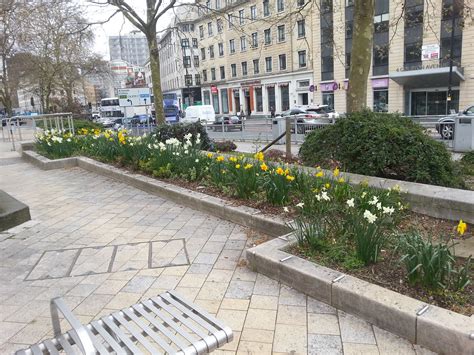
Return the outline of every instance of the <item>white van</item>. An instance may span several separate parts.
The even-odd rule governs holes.
[[[204,122],[211,124],[215,122],[215,113],[213,105],[202,105],[200,106],[188,106],[185,111],[185,115],[180,122],[187,123],[194,123],[199,121]]]

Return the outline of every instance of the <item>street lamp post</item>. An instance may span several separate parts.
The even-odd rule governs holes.
[[[447,109],[448,113],[450,112],[452,105],[452,83],[453,61],[454,44],[455,26],[455,11],[456,1],[458,0],[453,0],[453,2],[451,6],[451,31],[450,44],[449,73],[448,82],[447,105]]]

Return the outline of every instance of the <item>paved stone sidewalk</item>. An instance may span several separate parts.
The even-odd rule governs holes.
[[[0,354],[7,354],[52,335],[48,301],[53,297],[62,296],[81,321],[85,322],[166,290],[174,288],[224,321],[235,331],[235,340],[218,353],[265,354],[269,353],[354,354],[426,354],[430,353],[355,317],[336,310],[248,269],[245,265],[245,249],[252,241],[251,232],[245,228],[179,205],[101,176],[79,169],[42,171],[12,156],[5,158],[0,157],[0,187],[30,207],[33,220],[7,233],[0,233]],[[117,255],[111,265],[110,252],[116,245]],[[151,245],[153,257],[149,265],[146,260]],[[80,255],[72,266],[73,255]],[[90,272],[105,272],[95,276]]]

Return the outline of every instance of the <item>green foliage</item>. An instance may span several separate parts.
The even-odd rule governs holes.
[[[449,153],[443,144],[435,141],[425,134],[421,126],[406,118],[401,117],[395,114],[388,114],[374,113],[367,110],[362,112],[352,114],[321,130],[315,130],[308,135],[300,150],[300,156],[305,164],[312,166],[319,165],[328,166],[330,162],[336,161],[347,171],[355,173],[445,186],[462,187],[464,182],[457,176]]]
[[[80,119],[75,119],[73,120],[74,128],[77,131],[83,129],[94,130],[99,129],[103,129],[104,127],[100,124],[92,122],[92,121]]]
[[[266,196],[266,200],[273,205],[284,205],[288,203],[289,199],[290,191],[295,183],[295,178],[294,174],[288,168],[284,169],[278,166],[277,168],[271,168],[266,172],[262,172],[262,187],[265,192]]]
[[[446,288],[450,288],[456,291],[464,289],[470,282],[470,278],[471,258],[469,258],[465,265],[460,267],[456,267],[454,255],[449,251],[454,245],[454,243],[449,244],[444,242],[434,243],[430,240],[425,240],[422,236],[417,233],[412,233],[401,237],[398,248],[403,255],[400,260],[405,266],[408,273],[408,278],[411,283],[419,283],[425,286],[433,289]]]
[[[193,139],[193,143],[195,143],[195,139],[199,139],[202,150],[213,150],[213,146],[211,141],[204,126],[197,122],[198,123],[186,124],[175,124],[171,125],[167,124],[162,125],[158,125],[155,130],[156,138],[161,142],[165,142],[167,139],[174,138],[178,139],[180,141],[184,141],[184,137],[188,134],[192,134]]]
[[[303,217],[301,216],[296,218],[290,226],[294,232],[298,245],[303,246],[307,246],[313,251],[322,249],[326,247],[327,243],[326,239],[327,233],[324,223],[319,220]]]
[[[237,147],[234,142],[226,140],[227,141],[218,142],[214,142],[213,147],[214,151],[221,152],[229,152],[234,151],[238,148]]]

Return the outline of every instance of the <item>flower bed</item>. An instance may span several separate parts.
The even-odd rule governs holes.
[[[400,228],[400,223],[407,219],[407,207],[404,203],[400,189],[378,190],[363,184],[355,186],[348,184],[337,168],[329,176],[319,169],[314,176],[288,166],[266,161],[262,153],[252,158],[241,156],[225,156],[212,153],[203,154],[200,149],[200,136],[187,134],[182,141],[170,137],[161,143],[155,135],[130,137],[125,130],[118,133],[82,130],[78,136],[57,132],[47,132],[38,138],[36,145],[38,152],[52,158],[58,158],[81,154],[106,162],[115,163],[144,172],[158,178],[177,179],[209,187],[221,194],[242,200],[262,203],[278,208],[294,218],[293,228],[299,244],[293,251],[325,265],[370,277],[377,283],[391,288],[401,280],[405,288],[395,288],[399,291],[420,297],[466,314],[472,313],[472,294],[470,260],[458,261],[452,253],[451,240],[432,242],[419,232]],[[458,235],[466,234],[466,225],[461,221],[457,228]]]

